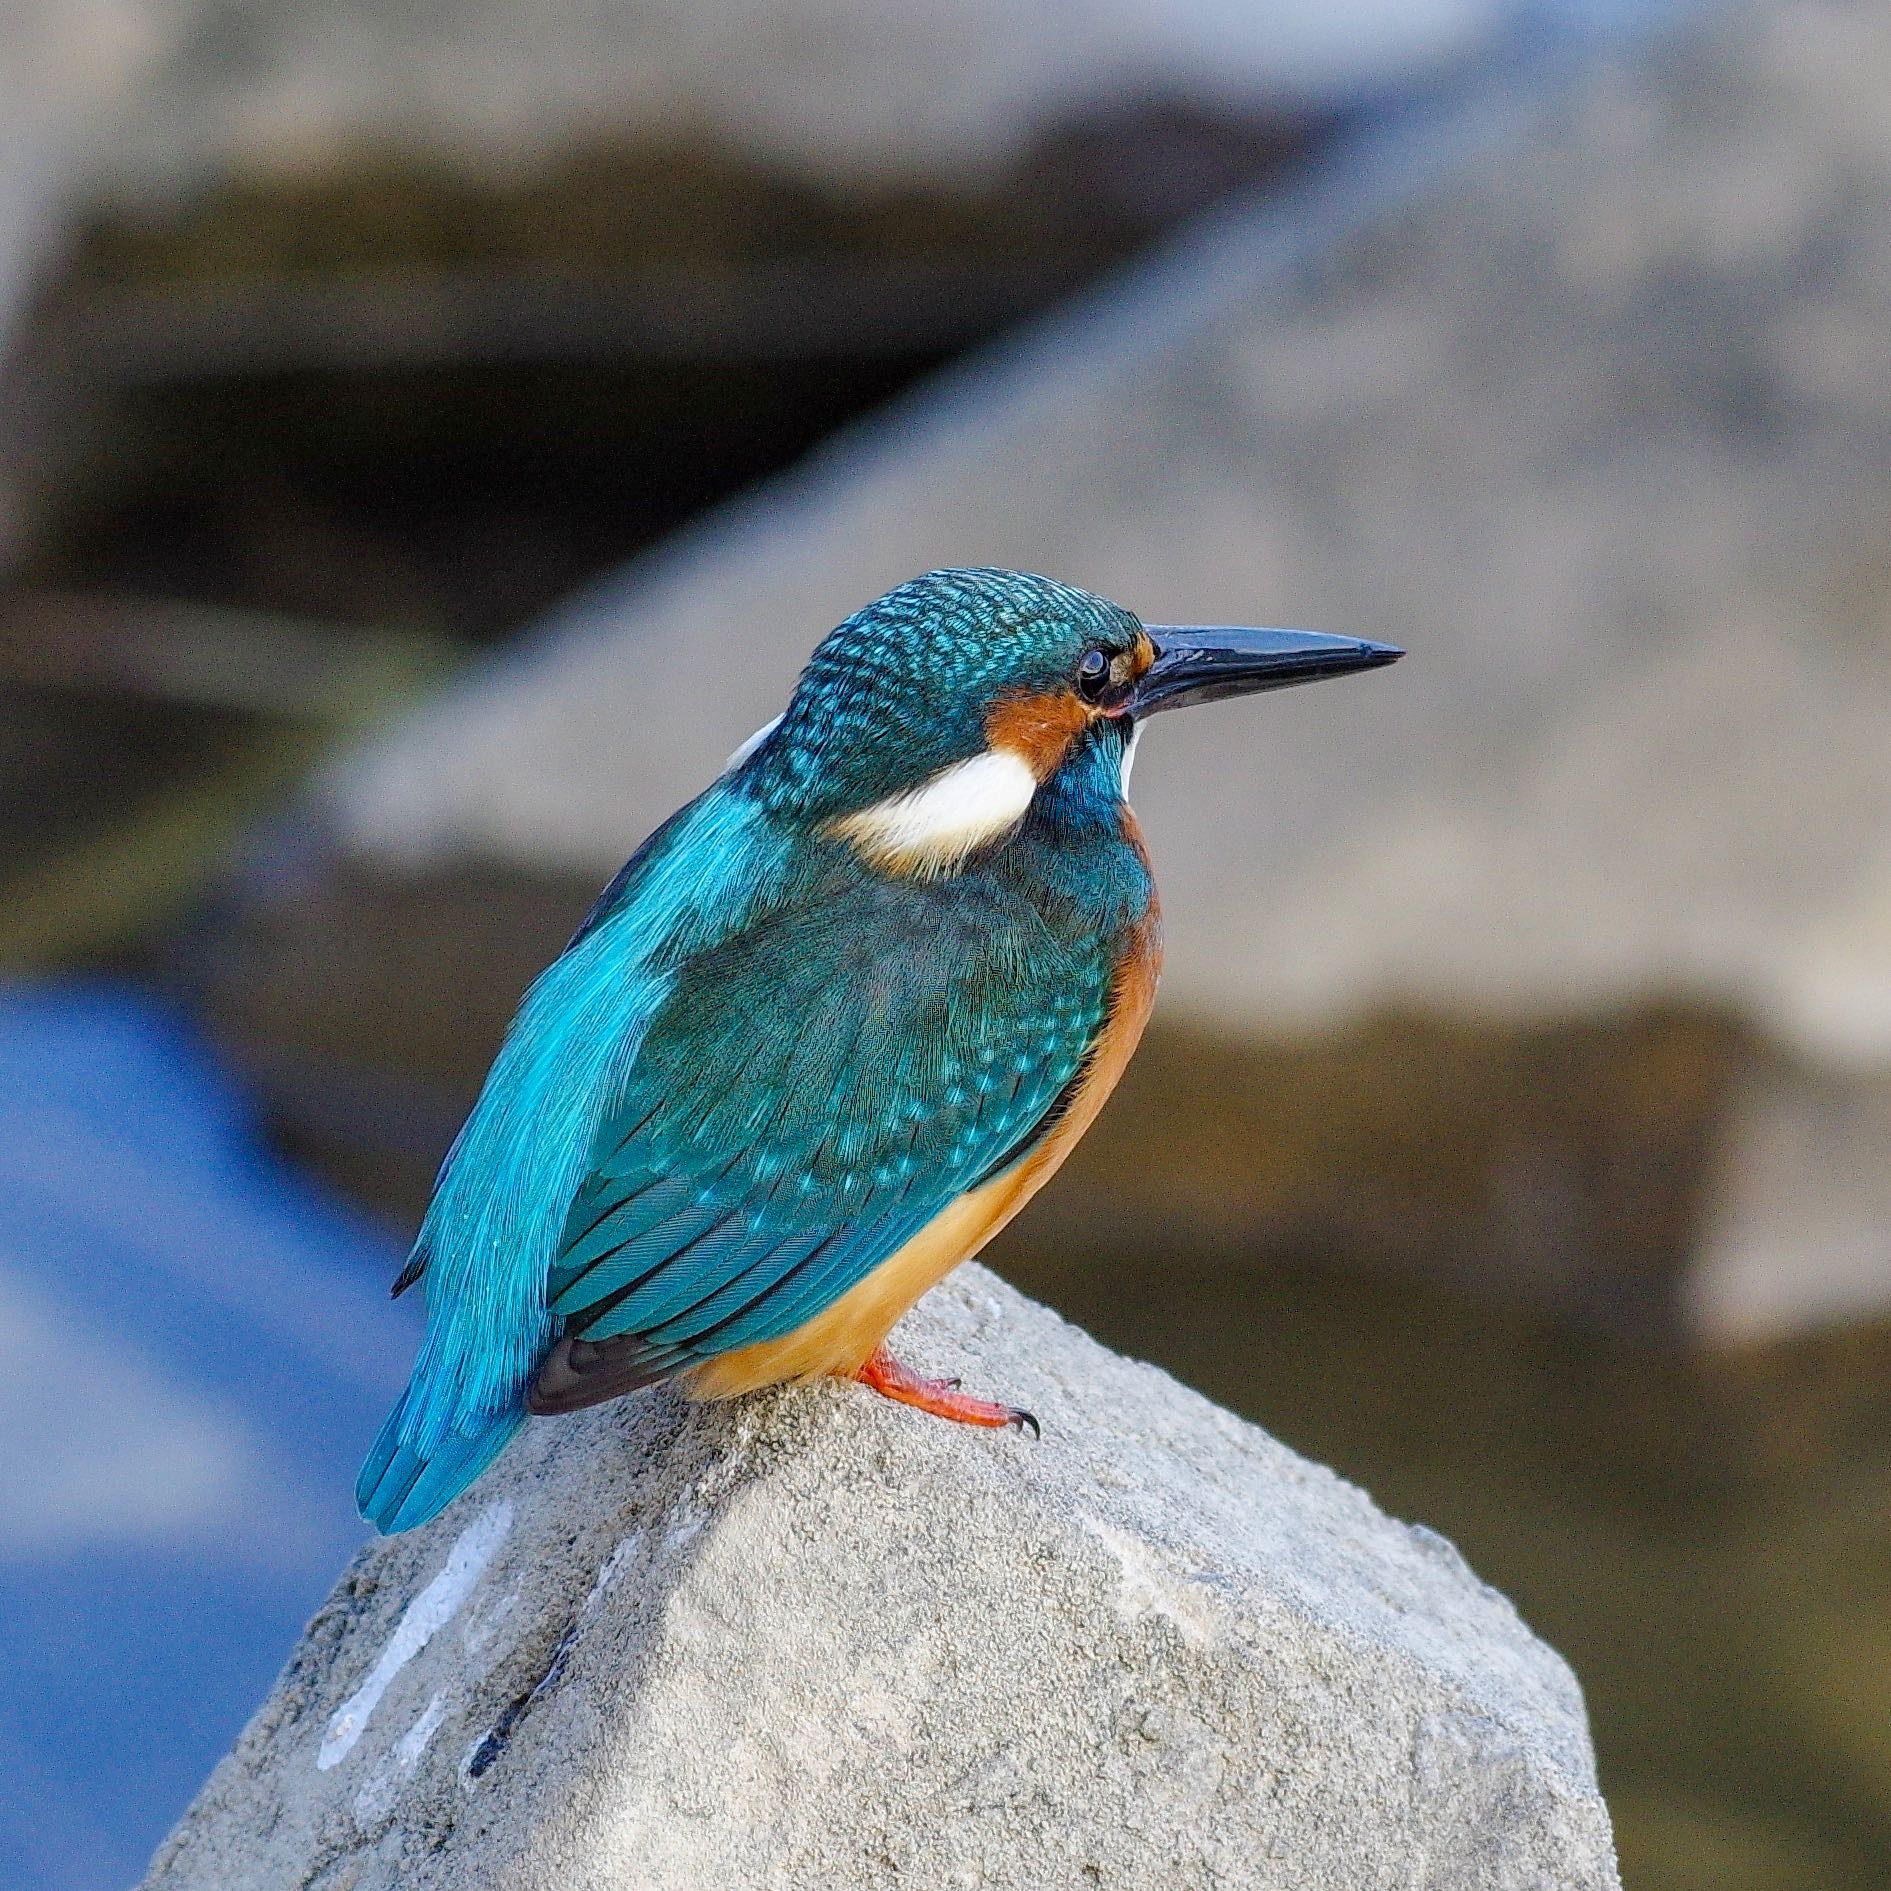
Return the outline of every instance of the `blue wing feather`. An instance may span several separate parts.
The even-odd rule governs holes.
[[[792,861],[792,847],[756,803],[720,782],[659,830],[598,904],[571,945],[530,990],[440,1178],[414,1249],[427,1277],[430,1323],[410,1387],[378,1438],[356,1485],[361,1513],[383,1530],[408,1527],[448,1501],[497,1451],[522,1418],[525,1386],[556,1329],[545,1285],[572,1207],[650,1019],[663,1001],[678,962],[743,925],[778,892]]]
[[[651,1020],[617,1112],[600,1129],[600,1161],[574,1206],[566,1243],[551,1272],[552,1305],[574,1339],[644,1342],[628,1354],[640,1379],[793,1330],[870,1272],[969,1186],[1021,1156],[1086,1057],[1103,1019],[1113,967],[1111,941],[1085,926],[1059,938],[1030,901],[997,884],[934,889],[879,879],[837,860],[791,909],[773,912],[684,966]],[[637,1203],[687,1187],[690,1207],[659,1223],[636,1213]],[[599,1213],[620,1185],[624,1206]]]
[[[659,1177],[639,1188],[560,1254],[550,1279],[551,1311],[561,1317],[601,1300],[640,1277],[672,1250],[672,1220],[687,1219],[694,1208],[695,1184],[686,1177]]]

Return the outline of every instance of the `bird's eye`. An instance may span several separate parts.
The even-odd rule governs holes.
[[[1111,664],[1105,653],[1098,648],[1090,648],[1080,660],[1077,675],[1077,690],[1086,701],[1095,702],[1100,698],[1108,686],[1111,674]]]

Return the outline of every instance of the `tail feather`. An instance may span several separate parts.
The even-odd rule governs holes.
[[[360,1514],[384,1535],[410,1529],[431,1519],[485,1470],[523,1423],[525,1412],[520,1406],[478,1416],[449,1429],[431,1446],[416,1440],[415,1388],[410,1386],[384,1423],[356,1481],[356,1501]]]

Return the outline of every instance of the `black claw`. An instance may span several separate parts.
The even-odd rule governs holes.
[[[1034,1439],[1041,1439],[1041,1427],[1037,1418],[1030,1411],[1014,1408],[1010,1413],[1007,1423],[1022,1434],[1027,1428]]]
[[[941,1382],[946,1389],[953,1390],[961,1389],[963,1382],[959,1377],[946,1378]]]

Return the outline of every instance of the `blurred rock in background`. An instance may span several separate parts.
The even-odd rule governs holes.
[[[857,184],[920,176],[977,176],[1016,161],[1054,125],[1123,98],[1186,95],[1241,111],[1321,100],[1343,102],[1450,69],[1523,18],[1541,23],[1602,12],[1591,0],[1523,7],[1514,0],[1289,0],[1260,12],[1228,0],[941,1],[921,11],[856,0],[703,0],[687,9],[626,0],[376,6],[369,1],[96,0],[75,9],[41,3],[24,11],[69,27],[89,45],[133,44],[140,57],[118,81],[111,116],[89,129],[78,163],[89,180],[119,196],[151,200],[243,169],[282,174],[378,145],[436,151],[473,170],[517,170],[605,132],[722,141],[776,167]]]
[[[1277,158],[1320,119],[1451,70],[1543,11],[1520,0],[1349,0],[1344,6],[1114,3],[887,7],[860,0],[723,0],[684,8],[614,0],[488,0],[476,6],[218,4],[216,0],[27,0],[3,31],[16,152],[0,207],[0,311],[16,306],[35,273],[42,294],[9,381],[16,422],[4,446],[24,558],[116,561],[120,577],[177,579],[258,528],[244,502],[277,527],[272,569],[219,573],[228,586],[293,584],[285,549],[330,578],[319,526],[371,553],[354,601],[373,610],[448,605],[490,631],[754,473],[779,465],[849,411],[1055,293]],[[417,548],[357,488],[404,448],[512,508],[450,544],[426,543],[472,495],[386,492]],[[592,509],[535,499],[496,461],[507,444],[546,480],[597,481]],[[630,478],[619,459],[683,462]],[[755,432],[745,464],[727,436]]]
[[[1606,62],[1561,99],[1506,81],[1442,124],[1366,146],[1294,191],[1216,218],[1159,260],[919,393],[570,609],[528,655],[462,687],[334,776],[326,891],[279,908],[229,987],[231,1009],[293,1067],[293,1004],[312,1005],[325,1057],[341,1000],[319,996],[325,963],[361,1011],[359,1055],[447,1076],[459,1103],[515,991],[590,886],[778,705],[811,642],[850,608],[915,569],[969,559],[1050,570],[1126,600],[1156,620],[1304,622],[1408,643],[1397,681],[1156,731],[1137,788],[1164,880],[1170,942],[1163,1031],[1044,1224],[1142,1245],[1173,1224],[1179,1192],[1204,1205],[1208,1242],[1290,1240],[1453,1267],[1626,1326],[1748,1340],[1891,1304],[1891,1188],[1839,1125],[1871,1115],[1891,1069],[1890,641],[1879,524],[1890,505],[1891,36],[1863,6],[1770,7]],[[428,1020],[410,966],[365,943],[448,885],[515,917],[516,956],[486,922],[436,999],[482,1048]],[[1219,1048],[1208,1093],[1181,1032],[1247,1039],[1253,1058]]]

